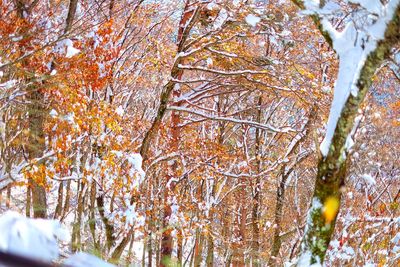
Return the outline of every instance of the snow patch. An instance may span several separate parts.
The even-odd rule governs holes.
[[[60,223],[54,220],[34,219],[27,218],[16,212],[8,211],[0,217],[0,230],[2,233],[0,236],[0,250],[2,251],[14,253],[23,256],[33,258],[40,260],[49,261],[56,259],[59,255],[58,245],[57,240],[68,241],[69,237],[67,231],[61,227]]]
[[[255,26],[262,20],[258,17],[252,14],[250,14],[245,17],[245,19],[246,23],[254,27]]]
[[[92,255],[83,252],[79,252],[79,253],[73,255],[66,260],[64,261],[64,265],[68,266],[79,267],[111,267],[115,266],[102,260]]]
[[[372,186],[376,184],[376,182],[374,178],[369,174],[364,174],[360,177],[369,185]]]

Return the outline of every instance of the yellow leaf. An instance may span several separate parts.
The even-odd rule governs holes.
[[[323,210],[323,214],[325,218],[326,223],[329,224],[334,220],[338,212],[340,204],[339,200],[337,197],[329,196],[325,201]]]

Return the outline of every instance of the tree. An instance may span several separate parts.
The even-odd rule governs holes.
[[[322,156],[318,163],[318,169],[312,203],[308,216],[308,221],[305,231],[301,254],[298,266],[317,263],[322,264],[331,239],[340,205],[342,187],[344,186],[347,169],[349,143],[352,137],[353,125],[360,106],[371,84],[375,71],[390,54],[391,48],[399,41],[400,13],[400,6],[397,1],[391,1],[385,6],[379,3],[378,15],[375,21],[354,21],[347,24],[340,37],[329,23],[326,16],[321,15],[317,12],[323,9],[326,3],[321,2],[320,6],[307,2],[295,1],[296,4],[314,12],[313,18],[323,35],[335,50],[339,57],[339,71],[335,89],[335,94],[328,123],[326,136],[321,146]],[[375,6],[361,5],[356,12],[372,13]],[[350,64],[354,64],[352,74],[348,74]],[[381,29],[373,31],[374,25],[380,25]],[[362,30],[358,30],[361,25]]]

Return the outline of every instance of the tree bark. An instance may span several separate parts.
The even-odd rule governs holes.
[[[197,229],[196,232],[196,238],[193,258],[194,256],[194,262],[193,266],[195,267],[199,267],[201,264],[202,260],[203,248],[203,244],[204,240],[203,235],[200,229]]]
[[[127,235],[125,239],[124,237],[121,242],[119,244],[114,250],[111,256],[110,262],[117,264],[120,260],[122,254],[125,248],[129,243],[132,239],[132,243],[134,240],[134,232],[132,228]]]
[[[26,203],[25,214],[27,218],[31,217],[31,187],[29,184],[27,187],[26,199]]]
[[[73,23],[77,7],[78,1],[79,0],[70,0],[69,6],[68,13],[66,20],[66,26],[64,30],[64,33],[68,33],[71,30]]]
[[[58,196],[57,203],[53,218],[55,219],[60,218],[63,207],[63,197],[64,187],[63,182],[60,182],[59,185],[58,192]]]
[[[277,191],[275,211],[274,228],[275,226],[272,244],[271,253],[268,264],[270,266],[278,266],[277,256],[278,256],[282,241],[280,235],[282,228],[283,209],[284,205],[285,192],[286,182],[289,176],[286,172],[286,165],[283,165],[281,169],[281,180]]]
[[[61,218],[61,222],[65,218],[70,208],[70,203],[71,185],[71,180],[68,180],[67,183],[66,191],[65,196],[65,201]]]
[[[164,197],[163,228],[161,243],[161,266],[167,266],[172,259],[173,241],[172,233],[173,229],[169,222],[172,214],[171,204],[170,202],[174,192],[176,183],[170,181],[177,176],[178,163],[176,159],[168,168],[168,172],[166,176],[166,187],[164,191]],[[169,81],[164,91],[163,91],[158,115],[152,127],[154,126],[158,127],[148,132],[142,145],[141,154],[144,159],[147,157],[148,144],[149,138],[153,138],[165,113],[171,91],[174,98],[178,98],[181,94],[180,85],[177,85],[175,82]],[[188,27],[193,27],[186,25],[188,21],[193,18],[198,9],[194,11],[189,7],[191,1],[187,0],[185,8],[179,25],[178,38],[178,54],[182,49],[189,32],[184,33]],[[172,152],[178,151],[179,147],[180,133],[180,129],[179,125],[180,121],[180,114],[176,111],[172,111],[171,116],[171,123],[170,130],[171,138],[169,142],[169,146]],[[171,73],[172,77],[179,80],[182,79],[183,71],[177,67],[181,62],[180,56],[176,61]]]
[[[157,134],[167,110],[167,106],[170,99],[170,96],[175,87],[176,83],[174,80],[178,79],[183,75],[183,70],[177,67],[182,63],[183,58],[178,56],[171,70],[171,78],[168,82],[164,87],[161,93],[160,97],[160,101],[156,116],[149,130],[145,134],[140,151],[143,161],[146,162],[149,157],[149,152],[151,143],[153,143],[155,138],[156,138]],[[183,14],[179,24],[178,39],[177,37],[178,43],[177,54],[184,52],[184,46],[188,37],[189,33],[191,29],[195,23],[199,12],[199,8],[191,9],[190,4],[190,0],[187,0]]]
[[[72,251],[75,252],[79,250],[81,250],[82,246],[81,239],[81,231],[82,217],[84,205],[84,201],[85,195],[84,197],[85,191],[85,184],[81,182],[78,186],[78,190],[77,204],[78,204],[76,212],[74,224],[73,224],[71,241],[72,247]]]
[[[102,194],[96,198],[97,206],[97,208],[103,223],[105,225],[106,239],[106,247],[108,251],[111,249],[115,242],[114,236],[113,235],[114,231],[114,227],[112,224],[105,215],[104,198],[104,194]],[[124,242],[127,243],[128,243],[129,240],[128,240]]]
[[[100,238],[98,242],[97,240],[96,231],[96,227],[95,208],[97,189],[97,186],[96,181],[93,180],[91,185],[90,194],[89,216],[89,223],[88,221],[90,231],[93,241],[93,245],[96,251],[96,253],[101,253],[100,240]]]
[[[44,124],[45,114],[44,101],[45,103],[44,95],[37,86],[33,85],[28,87],[28,97],[30,101],[28,109],[29,124],[28,151],[29,160],[34,160],[43,157],[45,149],[45,143]],[[47,181],[37,181],[34,179],[30,179],[31,187],[33,212],[34,218],[46,218],[47,214],[47,203],[45,185]],[[40,164],[46,164],[43,162],[37,162]]]
[[[252,240],[252,266],[257,267],[261,266],[260,255],[260,212],[262,191],[261,182],[261,177],[257,176],[255,179],[255,184],[253,197],[252,218],[252,229],[253,233]],[[256,158],[256,162],[257,172],[260,173],[261,171],[261,156],[262,152],[261,148],[262,144],[261,139],[261,129],[257,128],[255,133],[256,137],[255,144]],[[259,96],[258,101],[257,122],[261,124],[262,116],[262,112],[261,108],[262,102],[262,96]]]
[[[373,75],[384,59],[388,58],[391,48],[400,41],[400,5],[398,5],[395,12],[394,16],[386,28],[384,39],[378,42],[376,49],[369,54],[361,69],[359,77],[355,84],[358,89],[358,94],[355,96],[351,93],[346,102],[336,126],[329,150],[328,155],[319,159],[318,167],[312,204],[308,213],[308,224],[305,231],[301,249],[301,258],[310,258],[310,263],[323,263],[335,226],[337,214],[334,216],[333,220],[327,223],[324,216],[323,206],[327,201],[334,200],[340,205],[342,187],[344,186],[347,167],[347,162],[349,155],[345,145],[347,139],[353,128],[355,118],[362,102],[371,85]]]

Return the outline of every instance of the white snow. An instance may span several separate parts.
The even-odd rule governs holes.
[[[0,83],[0,87],[4,87],[2,88],[6,90],[11,88],[13,87],[17,84],[17,80],[8,80],[10,81],[6,81],[5,83]]]
[[[333,42],[333,47],[339,58],[339,71],[334,90],[334,96],[327,124],[327,131],[324,139],[320,146],[320,150],[323,156],[327,156],[336,126],[343,108],[350,94],[357,96],[358,90],[356,84],[366,59],[371,52],[375,50],[378,41],[383,39],[387,24],[392,19],[395,8],[398,4],[400,0],[393,0],[383,7],[379,0],[357,1],[352,1],[357,3],[362,2],[362,6],[368,11],[374,13],[378,16],[375,22],[356,19],[349,21],[344,29],[340,32],[336,31],[332,25],[328,20],[326,11],[319,9],[319,1],[309,0],[304,2],[307,9],[306,13],[315,13],[320,15],[323,27],[329,34]]]
[[[65,39],[58,42],[54,49],[55,51],[61,54],[65,52],[66,51],[65,57],[70,58],[74,56],[80,52],[80,50],[73,47],[73,43],[72,40],[68,39]]]
[[[56,118],[58,116],[58,112],[56,110],[52,109],[49,114],[52,118]]]
[[[58,241],[61,240],[69,243],[70,236],[66,229],[63,228],[59,222],[55,220],[35,219],[28,218],[14,211],[6,211],[0,218],[0,250],[4,252],[8,252],[30,258],[49,262],[55,260],[60,256],[59,252]],[[63,266],[84,267],[111,267],[115,265],[107,263],[92,255],[85,253],[79,253],[71,256],[65,261]]]
[[[219,13],[213,25],[214,29],[220,29],[228,19],[229,17],[228,11],[226,9],[222,8]]]
[[[134,153],[129,156],[128,155],[128,160],[131,164],[135,171],[139,173],[141,179],[144,179],[145,175],[145,174],[142,168],[142,159],[141,155],[137,153]]]
[[[258,23],[262,20],[260,18],[252,14],[250,14],[246,16],[245,19],[246,23],[254,27],[254,26],[258,25],[256,24]]]
[[[14,37],[13,36],[12,41],[16,42],[22,40],[23,38],[23,36],[17,36],[19,37]]]
[[[118,115],[122,117],[123,116],[125,112],[123,107],[121,105],[119,106],[118,107],[115,111]]]
[[[382,9],[382,4],[380,1],[372,0],[352,0],[348,1],[351,2],[355,4],[358,4],[371,13],[379,14]]]
[[[68,266],[79,267],[111,267],[115,266],[102,260],[92,255],[83,252],[79,252],[79,253],[73,255],[66,260],[64,261],[64,265]]]
[[[13,253],[24,256],[41,260],[50,261],[56,259],[59,255],[57,239],[68,241],[68,234],[61,226],[59,222],[53,220],[35,219],[27,218],[16,212],[8,211],[0,217],[0,229],[1,233],[0,238],[0,250]]]
[[[306,251],[308,252],[302,253],[302,254],[298,261],[296,266],[299,267],[322,267],[322,265],[320,263],[310,264],[312,255],[310,251]]]
[[[369,174],[364,174],[361,176],[365,182],[369,185],[375,185],[376,183],[375,179]]]
[[[213,9],[218,7],[216,3],[212,2],[211,2],[207,4],[207,9],[209,10],[213,10]]]
[[[207,63],[207,67],[209,67],[213,65],[213,61],[212,58],[207,58],[206,63]]]
[[[80,53],[80,50],[75,48],[72,46],[68,46],[67,48],[66,57],[69,58],[70,58],[74,56],[79,53]]]

